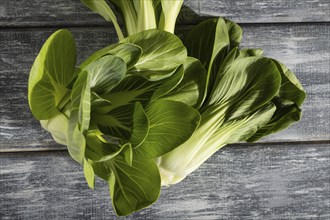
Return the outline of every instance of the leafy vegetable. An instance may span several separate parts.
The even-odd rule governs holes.
[[[255,141],[264,136],[286,128],[301,117],[301,112],[299,108],[305,97],[305,93],[299,82],[285,66],[272,59],[262,57],[262,50],[254,49],[239,50],[238,46],[241,38],[241,29],[235,24],[227,20],[221,18],[207,20],[194,27],[186,39],[188,54],[201,60],[208,71],[206,83],[207,89],[204,96],[204,101],[200,110],[201,116],[201,123],[194,135],[186,142],[172,151],[158,158],[158,163],[161,173],[163,185],[176,184],[196,169],[216,151],[227,144],[243,141]]]
[[[159,159],[159,166],[163,172],[162,180],[164,185],[174,184],[181,180],[187,175],[193,171],[221,147],[227,144],[239,141],[243,141],[248,138],[269,121],[275,110],[275,106],[269,102],[276,93],[280,85],[280,73],[273,62],[270,59],[257,57],[249,57],[235,61],[215,87],[214,92],[210,94],[208,103],[202,107],[201,116],[201,123],[194,135],[185,143]]]
[[[80,0],[88,7],[102,16],[105,20],[113,22],[120,41],[95,52],[76,68],[76,49],[72,34],[66,30],[60,30],[51,35],[42,48],[33,65],[30,73],[28,94],[30,107],[33,114],[40,121],[43,128],[50,132],[57,143],[67,145],[71,157],[83,166],[84,174],[88,186],[94,189],[96,176],[108,182],[114,211],[121,216],[128,215],[152,204],[158,199],[162,185],[176,184],[196,169],[215,152],[227,144],[243,141],[254,141],[285,128],[302,117],[300,108],[305,98],[305,92],[295,75],[282,64],[274,59],[263,57],[261,49],[240,49],[239,45],[242,37],[242,30],[237,24],[223,18],[206,20],[194,27],[183,42],[173,33],[176,19],[184,0],[173,1],[161,0],[146,1],[142,0],[110,0],[116,10],[112,9],[105,0]],[[116,11],[122,14],[129,35],[125,38],[117,21]]]

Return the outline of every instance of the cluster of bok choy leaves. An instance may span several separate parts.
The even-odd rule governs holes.
[[[196,169],[215,152],[227,144],[243,141],[253,142],[265,136],[283,129],[300,119],[301,115],[300,107],[305,97],[305,92],[294,74],[281,63],[271,58],[263,57],[261,49],[241,49],[239,45],[242,37],[242,30],[236,23],[222,18],[205,20],[193,28],[183,41],[173,34],[175,23],[183,1],[151,0],[109,0],[125,21],[127,37],[123,34],[114,12],[105,0],[80,0],[87,6],[114,24],[119,41],[96,52],[78,66],[76,62],[76,45],[72,34],[67,30],[59,30],[50,36],[43,46],[31,69],[28,88],[29,105],[34,117],[40,121],[43,128],[50,132],[57,143],[66,145],[72,158],[83,166],[84,174],[89,187],[93,188],[96,176],[108,182],[114,210],[119,216],[128,215],[152,204],[158,199],[162,185],[171,185],[179,182]]]

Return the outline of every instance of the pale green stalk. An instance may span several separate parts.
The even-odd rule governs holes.
[[[127,33],[129,35],[131,35],[138,32],[137,27],[138,15],[133,3],[133,0],[109,0],[113,3],[118,7],[120,8],[122,13],[124,17]]]
[[[170,185],[175,184],[183,180],[188,175],[194,171],[210,157],[222,147],[228,144],[238,142],[243,140],[255,133],[258,129],[266,124],[270,120],[276,109],[276,108],[273,104],[269,104],[252,114],[247,115],[238,119],[234,119],[229,122],[225,121],[226,111],[228,107],[215,106],[211,107],[201,114],[202,120],[201,124],[191,138],[179,147],[159,158],[157,160],[162,179],[162,185]]]
[[[139,16],[138,15],[137,32],[138,32],[151,29],[155,29],[157,28],[155,15],[155,11],[153,6],[153,2],[149,0],[141,0],[139,1],[134,1],[134,4]]]
[[[220,143],[210,145],[209,141],[223,123],[226,109],[210,108],[201,115],[202,119],[201,124],[191,138],[183,144],[175,149],[159,158],[157,162],[159,167],[162,179],[162,185],[170,185],[175,184],[179,182],[196,169],[215,152],[223,145],[217,145]],[[209,146],[206,149],[205,146]]]
[[[182,0],[161,0],[162,10],[162,11],[159,23],[158,29],[166,31],[172,33],[174,33],[176,20],[179,13],[181,9],[182,5],[184,1]]]

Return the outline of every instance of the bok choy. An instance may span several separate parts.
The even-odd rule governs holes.
[[[34,117],[40,121],[43,128],[50,132],[56,142],[67,146],[69,153],[73,159],[82,165],[85,178],[89,187],[94,188],[96,175],[108,183],[113,207],[117,215],[123,216],[128,215],[152,204],[158,199],[162,185],[171,185],[179,182],[196,169],[219,149],[228,144],[243,141],[253,142],[269,134],[282,130],[300,119],[301,115],[300,107],[304,101],[305,93],[301,85],[292,72],[281,63],[271,58],[263,57],[261,49],[243,49],[239,47],[242,37],[242,30],[237,24],[224,18],[210,19],[202,22],[192,29],[182,42],[174,33],[175,22],[184,1],[150,0],[110,0],[111,5],[103,0],[81,0],[87,7],[101,15],[104,19],[113,22],[119,41],[96,52],[80,64],[76,63],[77,52],[73,35],[67,30],[59,30],[50,36],[43,46],[31,69],[28,88],[29,105]],[[117,19],[118,13],[125,23],[126,30],[122,31]]]

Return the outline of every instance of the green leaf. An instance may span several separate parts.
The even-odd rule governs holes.
[[[148,30],[130,36],[122,41],[120,42],[125,43],[132,43],[142,48],[143,53],[139,60],[132,69],[128,70],[130,74],[137,74],[142,76],[150,80],[158,80],[166,78],[172,75],[174,70],[180,65],[184,63],[187,57],[187,53],[185,48],[180,39],[176,36],[167,32],[156,30]]]
[[[133,67],[138,61],[140,58],[142,54],[142,48],[137,45],[129,43],[119,43],[119,44],[108,52],[108,54],[112,54],[117,56],[124,60],[127,66],[127,69],[129,69]]]
[[[83,164],[84,156],[85,152],[86,142],[85,138],[81,131],[80,131],[78,123],[77,125],[78,118],[78,114],[75,112],[71,112],[72,116],[70,116],[68,129],[67,144],[68,150],[71,157],[76,161],[81,164]]]
[[[243,115],[237,120],[231,120],[222,125],[220,129],[213,135],[209,141],[210,142],[214,141],[215,142],[221,140],[225,140],[225,144],[238,143],[236,142],[244,141],[250,137],[270,121],[276,109],[275,105],[271,101],[264,106],[249,114]]]
[[[128,69],[132,67],[139,59],[142,53],[142,49],[138,46],[133,44],[127,43],[118,43],[116,44],[110,45],[97,51],[94,53],[83,62],[79,67],[80,71],[84,69],[90,64],[96,60],[106,55],[115,55],[123,59],[126,64],[127,68]]]
[[[217,79],[219,76],[219,75],[226,71],[231,65],[234,61],[247,57],[260,56],[262,56],[263,52],[261,49],[240,49],[237,47],[233,47],[227,55],[222,62],[220,66],[217,75]]]
[[[109,110],[125,105],[134,103],[138,101],[139,101],[143,104],[149,101],[155,87],[159,85],[159,83],[155,83],[151,82],[144,78],[139,76],[130,76],[132,75],[125,77],[109,94],[103,95],[102,94],[102,98],[109,100],[112,104],[112,106]]]
[[[87,71],[90,76],[89,86],[92,90],[98,94],[105,94],[110,92],[113,88],[119,84],[119,83],[124,77],[126,73],[126,65],[122,58],[112,55],[106,55],[96,60],[85,67],[83,71]]]
[[[247,142],[254,142],[260,139],[265,136],[276,132],[282,130],[286,128],[295,122],[299,121],[301,117],[301,109],[294,103],[290,101],[283,101],[277,98],[274,98],[273,102],[277,103],[276,104],[276,110],[269,122],[262,127],[252,136],[248,139],[247,138]]]
[[[66,30],[59,30],[50,36],[43,46],[32,67],[29,78],[28,93],[29,105],[33,114],[36,119],[41,120],[49,119],[57,115],[59,111],[58,106],[67,91],[67,87],[75,77],[76,51],[75,43],[72,34]]]
[[[147,136],[149,131],[150,123],[149,125],[149,120],[141,104],[137,102],[136,104],[135,102],[135,109],[133,115],[133,123],[132,132],[129,141],[133,147],[134,148],[138,147],[143,143]]]
[[[197,109],[202,105],[205,89],[206,73],[205,69],[199,60],[191,57],[188,57],[184,65],[184,75],[182,81],[172,90],[164,96],[163,95],[162,99],[171,100],[175,101],[182,102]]]
[[[110,193],[114,209],[119,216],[125,216],[144,208],[154,203],[158,198],[160,193],[161,181],[157,165],[155,164],[154,160],[150,159],[142,159],[134,157],[133,161],[131,166],[125,162],[125,158],[121,157],[117,157],[105,163],[111,168],[112,172],[111,178],[107,181],[109,181]]]
[[[162,155],[172,150],[177,147],[181,144],[185,142],[194,132],[199,124],[200,116],[198,112],[194,109],[185,104],[178,102],[166,100],[157,100],[149,105],[146,110],[150,125],[148,135],[144,141],[134,152],[138,155],[142,157],[154,158]]]
[[[177,69],[175,69],[170,77],[162,80],[154,81],[150,81],[141,76],[135,75],[130,75],[126,77],[108,94],[101,96],[105,99],[109,100],[113,105],[107,110],[110,110],[128,104],[138,102],[145,106],[151,101],[155,100],[165,95],[171,91],[181,80],[183,76],[182,67],[179,66]]]
[[[81,164],[83,164],[85,151],[86,141],[84,135],[84,133],[88,130],[90,121],[91,96],[90,91],[89,83],[90,79],[90,75],[85,71],[80,73],[73,87],[71,95],[71,113],[69,118],[68,133],[67,146],[71,157]]]
[[[237,24],[236,23],[226,19],[224,19],[227,27],[229,39],[230,41],[230,49],[234,47],[238,47],[241,42],[242,38],[242,36],[243,32],[241,27]],[[219,19],[221,19],[220,17]]]
[[[118,46],[118,44],[114,44],[103,48],[95,52],[91,55],[85,60],[81,63],[79,67],[79,71],[81,71],[87,67],[90,64],[96,60],[108,54],[110,54],[111,51]]]
[[[82,3],[93,11],[101,15],[104,19],[113,23],[117,33],[119,40],[123,39],[124,37],[119,25],[118,25],[116,16],[107,3],[103,0],[81,0]]]
[[[265,136],[279,131],[284,129],[288,127],[301,119],[301,109],[299,108],[303,102],[306,96],[306,94],[303,88],[298,80],[295,76],[293,72],[288,69],[282,64],[275,60],[273,60],[281,74],[281,85],[278,92],[272,101],[276,106],[277,109],[269,123],[259,130],[247,141],[252,142],[256,141]]]
[[[86,141],[84,136],[90,126],[91,110],[91,104],[92,100],[91,89],[96,93],[106,93],[116,86],[123,78],[126,72],[126,63],[120,58],[113,55],[106,55],[88,64],[79,75],[73,87],[71,97],[72,102],[71,105],[72,107],[69,121],[68,134],[68,147],[70,155],[78,162],[82,164],[86,145]]]
[[[130,144],[118,145],[106,142],[105,140],[101,138],[93,132],[86,134],[86,139],[87,145],[85,153],[86,158],[94,162],[99,162],[106,161],[115,157],[121,153],[121,152],[126,151],[128,147],[129,148],[131,149],[131,145]]]
[[[209,19],[204,21],[200,23],[191,30],[188,35],[185,41],[185,45],[188,51],[188,55],[199,59],[207,70],[206,84],[205,88],[206,92],[211,86],[208,82],[213,82],[218,69],[213,67],[213,64],[218,65],[221,61],[223,59],[224,55],[221,51],[227,52],[229,46],[231,41],[228,31],[226,20],[222,18],[218,19]],[[205,91],[204,100],[207,94]]]
[[[185,41],[185,45],[188,51],[188,55],[196,58],[200,60],[204,66],[208,69],[212,66],[213,61],[221,50],[226,47],[230,44],[230,40],[227,27],[226,22],[222,17],[218,19],[209,19],[202,22],[195,26],[189,33]]]
[[[135,109],[135,105],[133,104],[128,104],[116,108],[105,114],[93,114],[92,116],[95,123],[97,123],[99,129],[102,133],[126,140],[129,140],[131,136],[132,132],[133,122],[133,114]]]
[[[288,69],[285,65],[273,59],[273,61],[277,66],[281,74],[282,79],[281,86],[277,95],[279,97],[293,102],[297,104],[297,106],[301,106],[304,101],[306,97],[306,93],[304,89],[292,71]]]
[[[89,187],[92,189],[94,189],[95,180],[95,176],[93,168],[91,163],[86,159],[85,158],[83,165],[84,175]]]
[[[221,80],[223,75],[228,69],[232,64],[233,62],[243,58],[257,56],[262,56],[263,52],[261,49],[240,49],[237,47],[235,47],[231,49],[231,50],[220,64],[218,70],[215,82],[214,81],[214,86],[216,86],[220,80]]]
[[[175,89],[178,84],[180,83],[184,76],[184,69],[183,65],[180,65],[175,71],[175,73],[170,77],[162,81],[164,82],[158,85],[160,86],[155,87],[155,89],[152,95],[151,100],[152,101],[156,100],[168,94],[171,90]]]
[[[227,120],[230,120],[252,112],[269,102],[276,94],[280,86],[281,80],[280,73],[273,61],[271,59],[259,57],[249,57],[237,60],[236,60],[226,72],[224,73],[222,78],[213,90],[208,101],[208,105],[214,105],[229,106],[226,115]]]
[[[133,147],[137,147],[143,142],[146,137],[148,133],[149,127],[149,121],[143,108],[139,102],[134,104],[130,104],[118,107],[112,110],[105,115],[93,114],[93,120],[97,123],[99,128],[102,133],[122,139],[130,142]]]
[[[101,97],[97,94],[94,92],[92,92],[91,102],[91,106],[92,112],[94,112],[100,114],[105,114],[110,110],[108,110],[112,105],[112,103],[108,100]]]
[[[208,90],[208,92],[212,89],[213,83],[217,76],[218,71],[221,66],[224,59],[232,48],[237,47],[240,43],[242,36],[242,29],[235,23],[230,21],[223,18],[218,18],[216,19],[209,19],[204,21],[200,23],[191,30],[186,39],[185,42],[188,51],[188,55],[199,59],[207,70],[206,85],[206,91],[204,97],[205,100]]]
[[[41,120],[40,122],[43,128],[49,132],[50,132],[54,140],[58,143],[62,145],[66,145],[67,143],[67,139],[68,123],[68,119],[65,114],[59,113],[58,114],[51,118],[47,120]]]
[[[210,99],[205,102],[201,110],[201,121],[198,128],[191,138],[178,147],[158,159],[161,172],[164,180],[164,184],[174,184],[180,181],[200,166],[206,160],[218,150],[225,145],[234,142],[244,140],[252,135],[259,129],[268,123],[274,113],[275,109],[274,104],[270,102],[279,89],[281,80],[279,71],[271,59],[258,57],[248,57],[234,61],[225,73],[210,95]],[[150,124],[150,134],[152,129],[152,121]]]
[[[158,198],[160,193],[161,181],[157,165],[156,164],[153,159],[139,158],[134,155],[131,164],[127,163],[127,159],[122,153],[114,158],[113,159],[101,162],[93,162],[92,166],[96,175],[105,180],[109,183],[110,192],[112,203],[117,215],[122,216],[128,215],[132,213],[148,206],[155,202]]]

